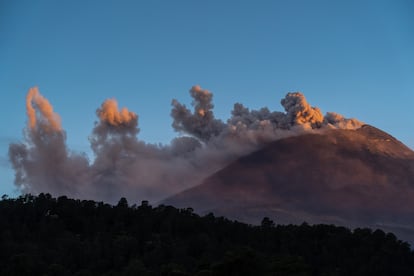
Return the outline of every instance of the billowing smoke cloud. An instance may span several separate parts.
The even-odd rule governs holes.
[[[49,192],[55,194],[66,194],[73,195],[75,190],[74,183],[78,183],[87,179],[83,176],[88,173],[88,162],[85,156],[80,154],[72,154],[67,150],[65,142],[66,136],[60,125],[60,117],[54,112],[52,107],[48,101],[39,92],[37,88],[31,88],[28,93],[26,100],[26,106],[28,118],[28,125],[24,132],[25,136],[25,143],[17,144],[11,144],[9,147],[9,157],[15,172],[15,184],[21,191],[34,193],[45,192]]]
[[[24,143],[11,144],[9,148],[9,157],[15,172],[15,184],[23,193],[34,193],[47,192],[57,195],[64,195],[114,202],[123,195],[132,201],[147,199],[154,202],[197,184],[206,177],[236,158],[260,147],[273,140],[310,131],[322,131],[333,128],[358,128],[363,124],[355,119],[346,119],[335,113],[328,113],[324,117],[318,108],[310,106],[301,93],[289,93],[281,102],[286,112],[271,111],[267,108],[256,110],[250,110],[239,103],[235,104],[230,118],[225,122],[216,118],[213,113],[212,93],[197,86],[190,89],[193,111],[176,100],[172,101],[173,128],[181,134],[168,145],[155,145],[139,140],[138,115],[125,108],[119,110],[116,100],[108,99],[95,111],[98,119],[89,138],[94,155],[94,161],[89,161],[85,154],[71,152],[66,146],[66,134],[61,126],[59,117],[47,100],[39,92],[37,88],[30,89],[26,101],[28,125],[25,131]]]
[[[225,127],[225,125],[221,120],[215,119],[212,110],[214,106],[212,103],[212,93],[206,90],[202,90],[200,86],[193,86],[190,91],[190,94],[193,99],[192,105],[194,106],[194,113],[192,114],[190,110],[186,108],[186,106],[181,104],[176,100],[172,100],[173,109],[171,114],[174,119],[172,126],[175,130],[190,134],[204,141],[208,141],[211,137],[219,135]]]
[[[286,97],[280,102],[284,107],[286,111],[286,116],[287,122],[289,126],[297,124],[298,125],[310,124],[312,128],[320,127],[322,125],[324,118],[319,108],[315,107],[311,107],[307,102],[303,94],[299,93],[288,93]]]
[[[53,108],[49,102],[39,92],[37,87],[29,89],[26,99],[26,108],[29,121],[29,128],[34,129],[37,125],[44,130],[50,132],[55,131],[59,131],[61,128],[60,118],[59,115],[53,112]],[[37,110],[41,115],[35,114]]]

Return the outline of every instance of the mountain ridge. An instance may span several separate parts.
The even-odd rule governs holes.
[[[201,184],[167,199],[163,202],[177,206],[190,206],[202,213],[212,212],[251,223],[258,223],[258,218],[265,216],[273,217],[277,221],[283,223],[299,223],[306,221],[313,223],[332,223],[350,226],[377,226],[406,229],[410,234],[405,237],[414,241],[414,225],[408,222],[414,211],[414,152],[391,135],[370,125],[365,125],[356,130],[342,130],[334,129],[319,133],[312,133],[281,139],[270,143],[261,149],[238,159],[204,180]]]

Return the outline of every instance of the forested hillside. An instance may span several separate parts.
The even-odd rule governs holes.
[[[182,209],[161,205],[153,208],[146,200],[139,205],[129,206],[125,198],[121,198],[116,206],[88,200],[76,200],[65,197],[54,198],[47,193],[36,196],[26,195],[13,200],[4,196],[0,202],[0,275],[365,275],[414,275],[414,255],[407,243],[400,241],[392,234],[380,230],[360,229],[351,230],[331,225],[276,225],[270,218],[264,218],[260,226],[249,225],[213,215],[199,216],[190,208]],[[278,218],[272,218],[276,223]]]

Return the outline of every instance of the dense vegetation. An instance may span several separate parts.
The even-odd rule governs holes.
[[[365,275],[414,275],[414,255],[408,244],[400,241],[392,234],[387,234],[380,230],[360,229],[351,230],[331,225],[275,225],[269,218],[264,218],[261,226],[252,226],[209,214],[201,217],[189,209],[179,209],[169,206],[150,207],[145,201],[139,206],[129,206],[123,197],[116,206],[89,200],[74,200],[63,196],[56,199],[47,194],[36,196],[27,195],[12,200],[4,196],[0,203],[0,275]]]

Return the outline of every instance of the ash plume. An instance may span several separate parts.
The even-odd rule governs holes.
[[[239,103],[235,104],[229,119],[225,122],[214,117],[213,93],[194,85],[190,90],[193,111],[176,100],[172,101],[172,127],[181,134],[167,145],[159,145],[147,143],[139,139],[138,115],[126,108],[119,109],[115,99],[108,99],[96,110],[97,120],[89,138],[94,157],[91,162],[85,154],[72,152],[66,147],[66,134],[60,123],[60,117],[54,112],[51,104],[39,92],[37,88],[30,88],[26,101],[28,124],[24,131],[24,142],[9,144],[9,158],[15,171],[15,186],[24,193],[33,193],[48,192],[54,195],[62,195],[114,202],[123,196],[132,201],[137,201],[145,199],[155,202],[173,194],[200,183],[204,178],[221,168],[236,158],[255,150],[274,140],[311,131],[322,131],[333,128],[358,128],[363,124],[355,119],[346,119],[337,113],[327,113],[324,117],[318,108],[310,106],[301,92],[289,93],[281,102],[286,112],[272,111],[265,107],[258,110],[251,110]]]
[[[203,141],[208,141],[211,137],[216,136],[222,132],[226,125],[222,121],[215,118],[212,110],[214,106],[212,103],[212,93],[207,90],[203,90],[200,86],[193,86],[190,91],[190,94],[193,99],[192,105],[194,106],[194,111],[193,113],[183,105],[176,100],[172,101],[173,108],[171,114],[174,120],[172,125],[175,130],[190,134]]]
[[[128,109],[124,107],[119,112],[118,105],[115,99],[107,99],[101,106],[97,111],[97,115],[102,122],[114,127],[123,126],[126,128],[131,128],[135,129],[138,124],[138,116],[133,112],[128,111]]]
[[[59,115],[54,112],[52,107],[48,100],[43,97],[39,92],[37,87],[35,87],[30,89],[26,97],[26,108],[29,121],[29,128],[32,129],[36,128],[38,126],[46,131],[61,131],[61,126],[60,119]]]
[[[84,176],[87,172],[88,161],[84,155],[80,154],[73,154],[68,151],[65,143],[66,135],[62,129],[60,123],[60,117],[54,112],[51,104],[39,92],[37,88],[31,88],[28,93],[26,99],[26,106],[28,118],[28,126],[24,131],[25,143],[14,144],[10,144],[9,149],[9,158],[15,171],[15,185],[23,192],[37,193],[44,192],[49,192],[55,194],[69,194],[74,195],[76,188],[74,185],[83,181]]]
[[[312,128],[320,127],[324,119],[324,118],[319,108],[315,107],[311,107],[307,102],[303,94],[297,92],[295,93],[288,93],[284,99],[282,99],[281,103],[286,111],[286,117],[288,125],[297,125],[310,124]]]

